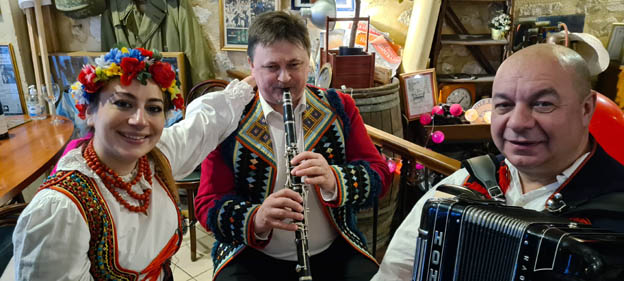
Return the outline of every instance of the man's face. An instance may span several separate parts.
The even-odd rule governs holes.
[[[495,144],[508,160],[522,172],[555,176],[569,166],[578,158],[585,148],[588,127],[590,122],[594,104],[593,94],[583,98],[577,93],[572,80],[577,78],[563,69],[555,59],[528,57],[513,60],[502,66],[497,73],[493,88],[493,106],[491,132]]]
[[[309,60],[307,51],[302,46],[291,43],[287,41],[278,41],[270,45],[257,44],[255,48],[253,61],[249,60],[251,68],[251,73],[255,79],[259,90],[265,100],[276,109],[281,108],[281,102],[284,88],[290,88],[294,106],[298,103],[304,91],[308,75],[309,67]]]

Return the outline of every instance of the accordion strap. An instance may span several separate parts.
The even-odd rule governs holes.
[[[475,177],[477,181],[483,185],[492,199],[501,202],[505,202],[504,194],[498,183],[496,177],[496,173],[497,169],[494,161],[490,155],[482,155],[465,160],[463,164],[464,168],[466,168],[470,174],[470,175]]]

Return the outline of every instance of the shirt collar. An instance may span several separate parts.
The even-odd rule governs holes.
[[[276,113],[274,114],[279,114],[279,112],[275,111],[273,107],[264,99],[262,94],[260,92],[258,95],[265,119],[268,119],[268,116],[274,112]],[[306,90],[304,88],[304,93],[301,98],[299,102],[299,103],[294,110],[296,114],[297,113],[303,112],[307,106],[306,94],[305,93]]]
[[[564,183],[578,168],[588,156],[589,156],[590,152],[585,152],[587,153],[582,154],[574,163],[564,170],[558,175],[557,174],[556,179],[557,187]],[[511,175],[518,175],[518,171],[516,167],[507,159],[505,159],[505,162],[509,169]]]

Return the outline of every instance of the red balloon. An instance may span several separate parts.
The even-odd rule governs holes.
[[[597,94],[596,108],[589,127],[590,132],[609,155],[617,160],[624,165],[624,113],[613,101],[598,92]]]

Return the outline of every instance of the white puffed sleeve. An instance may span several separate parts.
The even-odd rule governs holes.
[[[14,252],[15,280],[94,280],[89,272],[90,264],[88,256],[90,233],[86,222],[74,202],[65,195],[54,190],[46,189],[37,193],[19,217],[13,236]]]
[[[242,112],[254,95],[253,88],[245,82],[234,80],[222,91],[208,93],[194,100],[188,105],[185,118],[179,122],[165,129],[157,146],[170,161],[174,178],[181,179],[193,171],[207,156],[211,152],[237,128]]]

